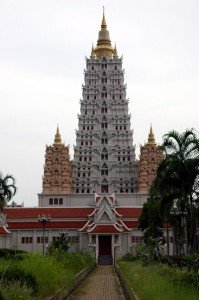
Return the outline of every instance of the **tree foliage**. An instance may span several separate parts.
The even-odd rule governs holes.
[[[11,175],[2,176],[4,175],[1,172],[0,174],[0,187],[3,188],[3,193],[4,194],[0,195],[0,210],[2,211],[5,206],[6,206],[7,202],[9,202],[16,193],[17,190],[15,178]]]
[[[191,249],[195,252],[196,248],[196,221],[198,207],[199,193],[199,141],[197,133],[194,129],[187,129],[184,133],[179,133],[173,130],[164,135],[162,147],[164,155],[164,157],[160,163],[157,170],[157,175],[150,189],[150,197],[153,199],[147,207],[148,213],[143,208],[143,216],[141,216],[140,220],[147,218],[149,218],[148,224],[148,228],[155,226],[156,220],[160,217],[163,221],[165,217],[172,223],[176,223],[178,228],[175,228],[176,235],[181,235],[181,239],[187,240],[187,248]],[[153,201],[157,201],[157,205],[159,205],[159,210],[155,209]],[[184,226],[184,232],[182,235],[182,226]],[[154,212],[157,217],[152,217]],[[150,211],[148,206],[151,206]]]
[[[59,237],[48,246],[48,252],[53,255],[54,254],[58,253],[56,252],[60,252],[64,253],[68,252],[69,247],[68,242],[68,233],[66,232],[62,232],[64,233],[61,233]]]

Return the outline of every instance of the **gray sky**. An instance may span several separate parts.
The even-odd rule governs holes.
[[[18,192],[14,199],[19,203],[24,202],[26,206],[37,206],[37,194],[41,189],[45,149],[45,145],[53,142],[57,122],[59,123],[63,140],[72,147],[75,142],[75,129],[77,129],[77,115],[79,111],[79,100],[81,96],[81,86],[83,82],[83,71],[85,67],[85,56],[89,56],[92,42],[96,42],[101,22],[103,5],[105,5],[107,22],[112,42],[117,44],[118,54],[123,56],[123,66],[125,70],[125,81],[127,85],[127,94],[130,100],[129,109],[132,116],[131,125],[134,130],[134,141],[138,155],[140,146],[147,138],[150,124],[152,122],[157,142],[161,143],[162,135],[172,129],[180,131],[193,127],[198,129],[199,121],[199,17],[199,0],[125,0],[121,1],[71,0],[0,0],[0,154],[0,169],[4,174],[9,173],[13,174],[17,181]]]

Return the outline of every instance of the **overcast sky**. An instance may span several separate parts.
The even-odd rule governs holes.
[[[157,143],[161,143],[161,137],[172,128],[181,131],[193,127],[198,130],[199,118],[199,0],[124,0],[120,1],[68,0],[0,0],[0,155],[0,169],[4,174],[9,173],[14,175],[17,181],[18,192],[14,199],[19,203],[24,202],[25,206],[37,206],[37,193],[41,192],[45,149],[45,145],[53,143],[57,123],[59,123],[62,137],[66,144],[71,144],[71,156],[73,146],[75,142],[75,129],[77,129],[77,115],[80,109],[79,100],[82,95],[81,86],[84,81],[83,72],[85,65],[85,56],[89,56],[92,42],[96,43],[97,37],[101,22],[103,5],[105,5],[107,23],[112,42],[117,44],[118,54],[123,56],[123,66],[125,70],[125,81],[127,85],[127,95],[130,100],[129,109],[132,116],[131,126],[134,131],[134,141],[138,155],[140,145],[146,141],[150,124],[152,122]]]

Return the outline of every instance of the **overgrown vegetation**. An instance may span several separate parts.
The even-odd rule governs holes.
[[[5,255],[6,250],[1,250],[4,256],[0,258],[0,286],[2,299],[16,300],[21,299],[21,295],[25,295],[23,299],[40,299],[52,295],[62,287],[66,285],[72,285],[76,275],[79,271],[86,267],[91,267],[94,263],[94,258],[87,253],[76,253],[56,252],[56,255],[42,255],[26,253],[10,252],[8,249],[8,256]],[[18,258],[20,254],[20,259]]]
[[[199,275],[194,273],[188,273],[187,271],[169,267],[168,265],[156,264],[151,264],[144,267],[140,261],[129,262],[124,260],[117,262],[123,275],[126,279],[133,290],[138,296],[142,300],[174,300],[178,299],[185,300],[194,300],[199,299]]]

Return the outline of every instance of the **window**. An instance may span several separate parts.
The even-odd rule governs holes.
[[[142,237],[140,236],[132,236],[132,243],[138,243],[142,241]]]
[[[33,237],[22,237],[21,240],[22,244],[32,244],[33,242]]]
[[[101,186],[101,193],[108,193],[108,181],[105,179],[104,179]]]
[[[101,171],[101,175],[108,175],[108,166],[105,164],[103,164]]]
[[[43,237],[37,237],[37,243],[42,243],[43,245]],[[48,237],[45,237],[45,243],[48,243]]]
[[[63,205],[63,198],[59,198],[59,205]]]
[[[56,198],[50,198],[49,200],[49,204],[52,205],[59,205],[57,204],[62,205],[63,205],[63,198],[58,198],[60,199]]]

